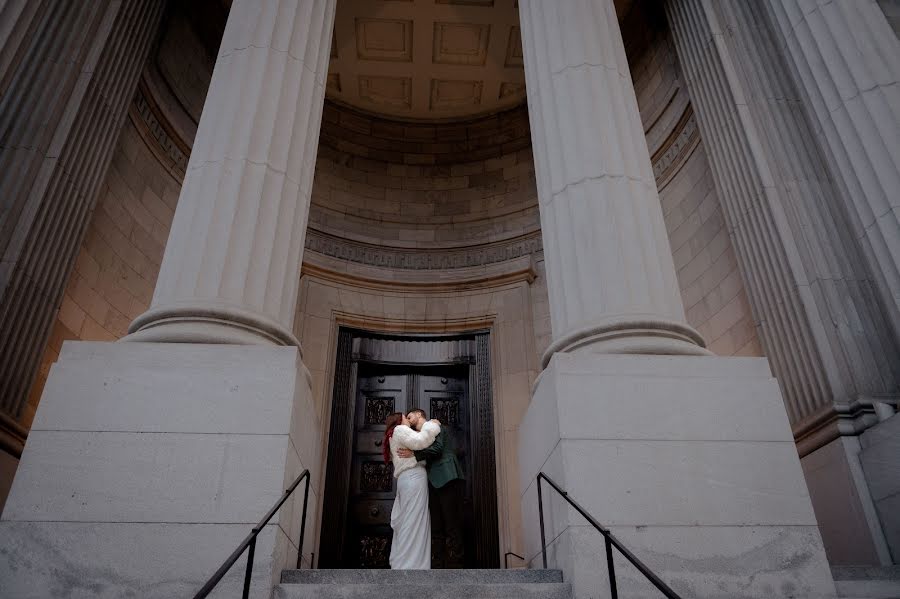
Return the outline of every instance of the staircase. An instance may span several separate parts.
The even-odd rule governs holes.
[[[353,570],[287,570],[282,573],[281,583],[276,587],[273,597],[277,599],[542,599],[573,599],[571,584],[563,582],[561,571],[530,569],[504,570]]]

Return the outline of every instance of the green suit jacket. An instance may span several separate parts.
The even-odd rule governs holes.
[[[441,488],[449,482],[456,479],[464,479],[462,468],[456,453],[453,438],[444,432],[442,424],[442,432],[438,434],[431,446],[422,450],[418,450],[413,453],[418,461],[426,461],[429,483],[436,488]]]

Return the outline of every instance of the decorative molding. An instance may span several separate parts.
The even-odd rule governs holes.
[[[483,66],[486,61],[491,29],[490,24],[460,23],[454,23],[434,22],[432,61],[436,64],[470,65]]]
[[[371,60],[405,62],[411,62],[413,49],[413,24],[412,20],[391,19],[357,18],[355,23],[356,29],[357,57],[361,60]]]
[[[369,426],[375,425],[376,426],[385,424],[386,417],[395,411],[395,401],[394,397],[365,397],[365,406],[364,425]]]
[[[802,458],[842,436],[858,436],[871,427],[892,416],[900,409],[900,396],[891,395],[887,396],[862,396],[847,402],[834,402],[821,408],[792,428],[799,455]]]
[[[161,162],[180,183],[184,178],[190,153],[190,149],[184,146],[176,135],[170,131],[167,120],[162,114],[142,80],[137,88],[136,94],[129,113],[133,122],[153,152],[159,157]]]
[[[25,442],[29,431],[7,413],[0,412],[0,449],[18,459],[21,457]]]
[[[434,364],[469,363],[475,359],[475,342],[471,339],[453,339],[413,338],[385,339],[375,335],[371,336],[357,336],[352,343],[352,359],[372,362],[410,364]],[[394,411],[393,398],[389,410],[386,405],[381,410],[384,414],[377,424],[383,424],[387,415]],[[367,426],[370,399],[366,398]]]
[[[659,189],[663,188],[675,175],[700,141],[699,131],[692,107],[688,105],[675,127],[666,140],[651,158],[655,180]]]
[[[411,270],[448,270],[483,266],[508,261],[528,255],[532,255],[542,250],[542,243],[540,233],[536,232],[507,241],[466,248],[438,249],[418,248],[401,248],[378,246],[339,238],[310,228],[307,233],[305,249],[329,257],[356,263],[385,268]]]
[[[361,492],[391,492],[392,486],[393,464],[380,461],[366,461],[361,464],[360,487]]]
[[[522,43],[521,29],[518,25],[511,27],[508,39],[504,66],[508,68],[513,67],[520,67],[524,66],[524,59]]]
[[[360,98],[376,106],[389,107],[406,110],[411,109],[412,97],[412,81],[410,77],[396,77],[359,75],[358,80]]]
[[[457,108],[470,105],[476,106],[481,104],[483,82],[479,80],[455,80],[431,79],[430,106],[431,110],[438,111]]]

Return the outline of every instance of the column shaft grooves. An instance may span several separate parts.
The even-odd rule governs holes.
[[[131,324],[132,340],[187,340],[238,343],[270,342],[296,344],[292,331],[303,244],[321,116],[334,12],[334,0],[236,0],[232,5],[194,145],[150,310]]]
[[[807,113],[826,153],[826,157],[850,211],[850,223],[861,242],[864,256],[872,272],[895,335],[900,335],[900,180],[900,43],[876,3],[841,0],[816,5],[792,0],[767,0],[765,6],[776,31],[776,42],[784,54],[803,99]]]
[[[861,393],[877,393],[895,390],[899,367],[884,358],[897,353],[896,339],[884,334],[887,318],[873,298],[860,247],[844,232],[847,228],[836,188],[832,185],[809,124],[800,112],[784,61],[774,44],[766,20],[753,4],[735,0],[669,0],[667,8],[673,36],[705,141],[711,147],[710,161],[749,296],[767,354],[783,388],[791,421],[798,421],[830,401],[851,399]]]
[[[596,351],[655,353],[704,353],[699,335],[687,326],[640,116],[613,0],[576,0],[554,3],[532,0],[520,5],[529,108],[537,177],[553,336],[545,361],[554,352],[590,346]]]
[[[2,215],[15,225],[4,238],[4,279],[0,279],[2,299],[0,314],[0,393],[3,410],[16,416],[24,403],[97,196],[138,78],[161,18],[163,3],[158,0],[138,0],[119,4],[106,2],[54,3],[49,7],[10,87],[17,95],[5,97],[2,104],[21,107],[9,114],[4,106],[0,119],[4,140],[0,186],[19,207]],[[62,80],[56,66],[71,60]]]

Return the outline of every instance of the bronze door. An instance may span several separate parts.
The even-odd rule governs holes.
[[[343,328],[339,330],[324,491],[318,566],[325,568],[387,568],[391,540],[390,515],[396,487],[391,465],[383,463],[382,450],[385,416],[396,411],[407,413],[418,406],[430,416],[440,419],[451,435],[466,478],[466,491],[463,503],[466,567],[499,568],[499,544],[495,458],[490,375],[489,333],[481,332],[458,336],[432,337],[389,337]]]
[[[383,460],[382,447],[385,417],[395,411],[406,413],[415,408],[424,409],[429,416],[439,418],[447,427],[447,434],[451,434],[465,472],[471,471],[467,468],[469,433],[467,392],[467,367],[406,367],[360,364],[354,414],[354,442],[347,515],[347,540],[344,558],[345,567],[370,568],[387,568],[391,537],[390,515],[396,490],[396,482],[392,474],[392,467]],[[467,492],[466,504],[459,507],[467,514],[471,499]]]

